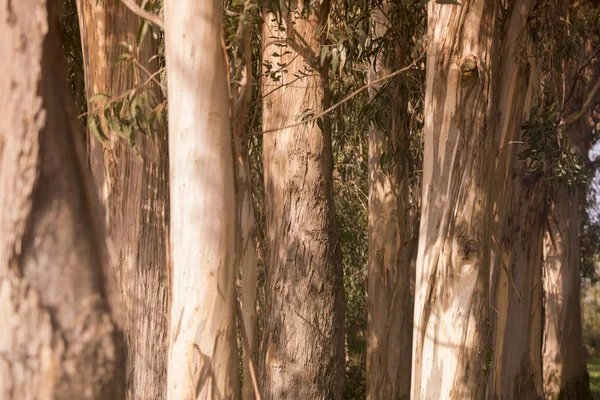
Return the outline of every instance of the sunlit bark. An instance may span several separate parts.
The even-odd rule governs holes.
[[[126,313],[125,328],[127,343],[127,372],[128,398],[135,400],[139,398],[163,399],[166,395],[166,380],[168,293],[167,241],[168,211],[168,158],[166,129],[157,129],[151,138],[140,132],[136,133],[136,144],[142,157],[138,157],[127,141],[110,132],[108,147],[104,148],[91,134],[89,141],[92,172],[105,207],[108,230],[117,254],[117,270]],[[101,92],[116,98],[145,82],[150,82],[139,91],[153,91],[157,98],[161,97],[160,88],[148,78],[158,70],[158,62],[149,60],[156,54],[156,41],[149,32],[139,47],[136,43],[136,36],[141,20],[116,0],[78,0],[78,6],[88,99]],[[133,46],[136,57],[143,69],[127,64],[110,68],[118,56],[124,52],[123,42]],[[95,101],[88,106],[92,111],[100,105]]]
[[[171,222],[170,229],[170,243],[172,270],[172,301],[169,332],[170,342],[168,366],[168,398],[173,400],[190,399],[223,399],[236,398],[238,390],[235,309],[235,276],[234,252],[235,208],[232,139],[225,53],[222,43],[222,26],[223,6],[221,1],[167,0],[165,4],[165,31],[169,102],[169,133]]]
[[[429,3],[428,22],[430,43],[428,52],[425,106],[423,192],[416,277],[412,375],[412,399],[484,399],[490,369],[489,284],[492,215],[491,182],[494,159],[494,132],[496,116],[493,101],[496,24],[496,9],[484,0],[467,0],[459,6]]]
[[[265,190],[266,238],[268,255],[266,277],[266,308],[263,344],[263,396],[267,399],[342,399],[344,375],[343,284],[339,245],[336,229],[333,190],[332,145],[327,119],[263,134],[263,155]],[[325,37],[323,28],[328,16],[329,2],[324,0],[319,7],[308,10],[300,17],[303,1],[297,1],[298,9],[282,19],[285,30],[279,28],[275,15],[266,14],[263,29],[263,61],[272,62],[272,70],[279,69],[277,63],[284,64],[287,71],[279,71],[279,82],[267,77],[263,78],[263,130],[276,129],[297,123],[307,109],[312,114],[320,114],[326,103],[326,66],[321,66],[319,57]]]
[[[410,266],[416,255],[416,239],[415,218],[409,196],[410,187],[408,158],[409,134],[406,91],[401,82],[395,81],[386,90],[391,91],[389,119],[385,128],[372,124],[369,131],[369,236],[368,281],[367,384],[367,399],[407,399],[410,395],[410,387],[414,291],[414,269]],[[372,29],[375,37],[382,37],[388,28],[390,5],[386,4],[382,9],[377,9],[372,16]],[[372,62],[369,77],[371,81],[381,77],[387,67],[403,67],[383,54]],[[381,161],[385,153],[390,158],[396,156],[389,170],[385,169],[387,164]],[[381,89],[380,85],[371,90],[370,97],[375,98]]]

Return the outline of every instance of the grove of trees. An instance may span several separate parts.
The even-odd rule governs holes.
[[[592,180],[600,161],[588,155],[600,137],[600,3],[595,0],[21,0],[0,2],[0,314],[0,399],[244,399],[367,399],[372,400],[591,399],[582,321],[581,286],[598,281],[600,218],[593,216]]]

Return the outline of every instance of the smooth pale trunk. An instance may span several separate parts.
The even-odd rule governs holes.
[[[170,241],[172,272],[172,301],[169,332],[170,344],[168,364],[168,398],[173,400],[192,399],[235,398],[237,394],[237,349],[235,333],[235,287],[234,242],[235,208],[231,126],[224,50],[222,46],[222,2],[217,0],[196,1],[192,0],[167,0],[165,4],[165,31],[169,102],[169,133],[171,222],[170,229]]]
[[[367,352],[367,399],[404,399],[410,396],[410,369],[412,345],[412,321],[414,293],[411,289],[414,273],[411,263],[416,253],[415,220],[409,198],[410,183],[408,175],[408,159],[405,155],[408,150],[409,136],[406,94],[402,93],[401,82],[397,82],[387,89],[392,91],[392,116],[385,131],[372,124],[369,131],[369,244],[368,267],[368,313]],[[389,23],[382,11],[377,9],[372,17],[372,28],[377,38],[383,36]],[[383,55],[374,61],[369,72],[370,81],[377,79],[386,66]],[[390,171],[382,169],[381,158],[385,153],[401,154]],[[369,95],[373,98],[381,88],[376,86]],[[396,68],[401,66],[391,65]]]
[[[581,201],[579,191],[561,186],[554,195],[550,213],[548,217],[548,229],[545,234],[543,275],[544,295],[543,376],[546,399],[552,399],[560,394],[567,399],[587,399],[589,395],[589,381],[584,358],[581,319],[580,288],[580,259],[579,242]]]
[[[262,373],[263,399],[342,399],[344,375],[343,284],[339,244],[336,231],[332,173],[333,169],[331,140],[326,117],[320,127],[315,122],[264,134],[263,147],[267,257],[266,286],[266,308],[263,344]],[[300,116],[307,108],[316,115],[322,111],[326,102],[326,69],[319,66],[319,55],[323,38],[315,32],[320,32],[327,18],[329,4],[326,0],[320,7],[311,9],[304,20],[291,15],[284,19],[285,31],[279,30],[274,16],[267,13],[263,27],[263,61],[270,60],[276,69],[278,63],[287,64],[279,82],[263,76],[263,130],[281,128],[298,122]],[[310,75],[297,79],[301,69]],[[272,54],[281,54],[290,51],[280,58]]]
[[[4,323],[0,332],[0,398],[8,400],[93,399],[125,399],[123,340],[121,326],[120,300],[113,269],[109,265],[106,236],[99,202],[86,166],[79,126],[76,122],[74,105],[67,86],[66,71],[61,49],[59,23],[59,1],[23,0],[0,3],[0,69],[0,216],[0,314]]]
[[[105,207],[108,230],[117,254],[117,268],[124,306],[126,311],[125,328],[127,340],[127,367],[128,399],[164,399],[166,395],[168,290],[169,281],[167,261],[168,191],[168,157],[166,129],[158,129],[151,139],[140,132],[136,136],[136,143],[142,159],[136,155],[129,142],[110,132],[110,144],[106,150],[91,134],[89,155],[93,175]],[[78,0],[78,7],[87,91],[89,97],[102,92],[116,98],[146,81],[150,76],[138,68],[137,75],[130,64],[110,67],[118,56],[127,51],[118,43],[123,42],[133,45],[140,64],[151,74],[158,72],[158,63],[149,59],[156,54],[156,42],[149,31],[139,48],[136,44],[136,34],[141,20],[117,0]],[[157,85],[151,82],[139,91],[152,91],[160,99],[161,93]],[[98,101],[89,104],[90,111],[98,106]]]
[[[491,3],[483,0],[467,0],[459,6],[429,3],[428,15],[430,44],[428,52],[425,107],[423,193],[416,276],[411,399],[480,399],[485,397],[491,361],[491,351],[488,302],[492,219],[491,186],[495,155],[494,146],[495,111],[493,105],[496,12]]]

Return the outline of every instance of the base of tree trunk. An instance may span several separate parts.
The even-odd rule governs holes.
[[[581,376],[572,379],[567,382],[565,386],[561,390],[557,397],[557,400],[593,400],[590,389],[590,381],[588,372],[585,369]]]

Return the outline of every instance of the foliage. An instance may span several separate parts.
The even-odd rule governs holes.
[[[527,145],[525,149],[518,154],[519,158],[526,161],[527,171],[530,173],[543,176],[545,180],[553,180],[571,186],[581,185],[587,182],[583,161],[581,157],[581,149],[572,144],[564,126],[560,120],[561,115],[556,101],[549,105],[537,104],[532,107],[529,120],[521,125],[522,131],[522,139]]]
[[[63,52],[67,66],[67,77],[69,86],[75,102],[78,113],[83,116],[87,111],[87,103],[86,99],[84,71],[78,16],[76,4],[76,0],[64,0],[63,8],[63,12],[61,16],[60,23],[62,40]]]

